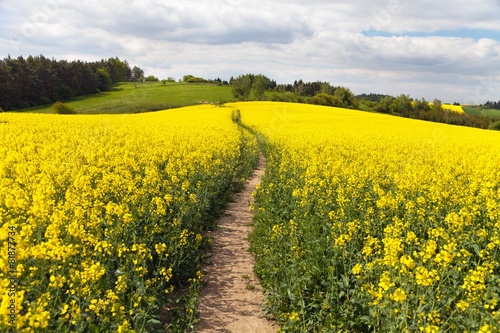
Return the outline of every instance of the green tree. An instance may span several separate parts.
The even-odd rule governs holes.
[[[189,83],[207,83],[207,80],[203,78],[194,76],[192,75],[186,75],[183,77],[183,81]]]
[[[144,78],[146,79],[143,79],[147,82],[158,82],[159,80],[158,78],[152,75],[150,75]]]
[[[270,84],[270,81],[266,76],[262,75],[257,75],[252,79],[251,89],[253,93],[254,98],[257,100],[261,100],[265,99],[265,92]]]
[[[427,111],[431,110],[431,108],[429,102],[424,99],[426,98],[422,98],[421,100],[416,99],[414,105],[414,110],[421,111]]]
[[[327,106],[334,106],[335,102],[334,100],[334,96],[331,95],[326,93],[319,93],[313,97],[313,103],[315,104]]]
[[[500,131],[500,121],[496,121],[496,122],[491,123],[489,127],[490,130],[495,130]]]
[[[59,102],[54,103],[53,106],[54,109],[57,114],[76,114],[75,110],[63,103],[58,101]]]
[[[143,80],[144,76],[144,69],[143,71],[140,67],[134,66],[132,69],[132,80],[135,82],[139,81],[139,82]]]
[[[335,107],[350,108],[354,109],[358,107],[356,99],[354,95],[349,88],[345,87],[337,87],[335,90],[333,97],[333,103]]]
[[[107,70],[107,69],[103,67],[98,70],[98,77],[99,81],[98,88],[101,91],[108,91],[111,89],[112,85],[112,81],[111,76]]]
[[[234,97],[241,100],[247,100],[250,95],[252,88],[252,81],[249,75],[240,75],[240,76],[232,81],[232,92]]]
[[[443,111],[442,104],[442,102],[440,100],[436,99],[435,98],[432,104],[431,109],[433,111]]]
[[[411,112],[413,109],[412,101],[409,95],[401,94],[395,99],[393,101],[391,105],[391,112],[397,113],[400,114],[405,114]]]
[[[383,113],[390,113],[391,111],[392,104],[394,100],[394,97],[388,96],[386,96],[382,98],[381,99],[377,105],[376,108],[377,111]]]

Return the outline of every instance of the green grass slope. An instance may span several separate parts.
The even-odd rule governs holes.
[[[492,109],[481,109],[477,107],[470,107],[464,106],[463,109],[466,113],[470,115],[483,116],[488,116],[494,118],[500,118],[500,110]]]
[[[63,102],[81,114],[111,114],[134,113],[159,110],[179,107],[203,103],[218,103],[230,101],[232,97],[231,87],[211,85],[180,83],[168,83],[164,85],[160,82],[154,82],[150,83],[119,83],[115,85],[111,91],[78,97]],[[51,105],[46,105],[22,110],[20,111],[42,113],[55,113]]]

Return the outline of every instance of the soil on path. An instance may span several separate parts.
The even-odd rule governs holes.
[[[204,279],[206,284],[201,293],[198,304],[200,313],[200,320],[195,327],[195,332],[206,333],[210,332],[265,333],[277,332],[278,326],[273,322],[266,319],[263,311],[264,297],[258,281],[253,272],[254,264],[254,256],[248,251],[250,243],[246,240],[251,228],[252,214],[248,206],[253,200],[251,193],[260,182],[265,168],[265,159],[261,155],[257,168],[252,175],[241,192],[235,194],[234,202],[229,203],[226,213],[219,220],[219,228],[212,232],[212,255],[204,268],[207,273]]]

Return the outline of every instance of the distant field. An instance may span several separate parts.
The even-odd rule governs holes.
[[[444,104],[442,104],[442,108],[446,110],[448,110],[459,113],[464,113],[464,111],[462,107],[458,105]]]
[[[463,108],[464,112],[470,115],[485,116],[493,117],[496,118],[500,118],[500,110],[492,109],[481,109],[474,107],[469,107],[465,106],[461,108]]]
[[[210,102],[211,103],[227,102],[231,100],[232,96],[231,88],[227,86],[222,86],[180,83],[168,83],[164,86],[159,82],[151,83],[120,83],[114,86],[112,91],[78,97],[64,102],[74,109],[77,113],[88,114],[136,113],[141,112],[167,109]],[[51,105],[30,108],[22,111],[41,113],[55,113]]]

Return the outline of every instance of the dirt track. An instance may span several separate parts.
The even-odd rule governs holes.
[[[246,238],[250,231],[249,225],[252,220],[252,214],[248,206],[252,201],[251,193],[260,182],[265,169],[265,161],[262,155],[257,168],[240,193],[235,194],[234,201],[230,203],[226,212],[218,222],[219,228],[212,233],[213,241],[212,255],[204,269],[208,272],[204,278],[207,284],[201,293],[199,301],[200,321],[195,327],[195,332],[206,333],[210,332],[265,333],[277,332],[278,326],[273,322],[266,319],[263,310],[264,297],[259,284],[253,272],[254,262],[253,256],[248,250],[249,244]]]

